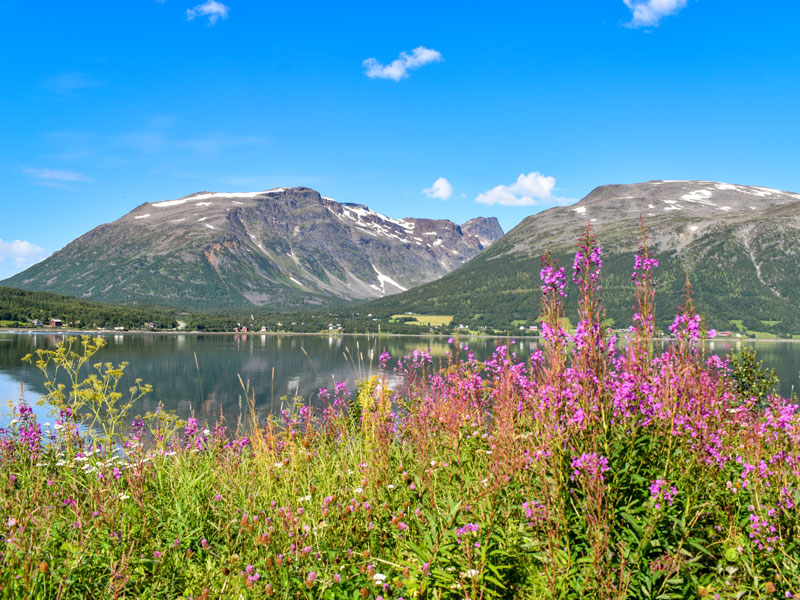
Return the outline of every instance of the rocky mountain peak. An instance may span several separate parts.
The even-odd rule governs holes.
[[[93,229],[37,265],[7,280],[6,284],[26,289],[52,291],[94,300],[175,305],[188,308],[238,308],[256,305],[279,309],[344,300],[372,298],[399,292],[445,275],[480,252],[497,232],[491,228],[482,233],[466,231],[451,221],[409,218],[395,220],[364,205],[339,202],[307,187],[279,188],[254,192],[197,192],[180,198],[144,203],[114,222]]]

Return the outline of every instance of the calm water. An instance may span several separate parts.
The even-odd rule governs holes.
[[[417,349],[430,349],[432,355],[445,361],[448,348],[444,337],[299,336],[247,335],[172,335],[136,334],[107,336],[108,345],[96,355],[96,362],[130,363],[120,389],[127,389],[136,377],[153,385],[154,391],[143,399],[136,413],[154,410],[159,403],[185,417],[193,413],[201,420],[214,421],[222,413],[231,422],[239,416],[244,398],[239,376],[254,389],[257,409],[262,413],[279,410],[284,397],[311,398],[321,386],[329,386],[338,381],[346,381],[350,384],[367,375],[382,351],[386,350],[395,358]],[[39,348],[54,348],[62,336],[53,334],[0,334],[0,407],[17,402],[22,392],[29,403],[34,403],[44,391],[42,374],[36,369],[21,362],[21,357]],[[780,379],[780,393],[788,397],[794,389],[800,390],[800,344],[776,342],[752,342],[766,366],[774,368]],[[496,340],[481,338],[465,339],[479,360],[487,358],[496,344]],[[516,341],[515,350],[523,356],[536,348],[536,340],[525,339]],[[723,355],[736,347],[736,341],[713,341],[712,350]],[[1,410],[0,424],[7,422],[6,410]],[[45,408],[36,410],[42,416],[46,415]]]

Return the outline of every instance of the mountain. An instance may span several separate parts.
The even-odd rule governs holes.
[[[704,312],[710,326],[720,329],[800,335],[800,270],[797,265],[800,248],[800,194],[767,188],[705,181],[652,181],[638,184],[601,186],[573,206],[552,208],[530,216],[488,249],[449,275],[409,292],[367,304],[370,311],[381,314],[411,311],[421,313],[455,315],[454,322],[473,328],[483,325],[506,328],[535,323],[540,299],[539,258],[548,249],[569,272],[578,237],[590,223],[604,252],[603,297],[610,322],[617,327],[628,327],[633,313],[632,259],[640,242],[640,216],[644,223],[654,255],[659,259],[657,305],[658,325],[665,331],[682,302],[682,288],[688,273],[698,309]],[[575,315],[574,285],[568,307]]]
[[[97,227],[38,264],[6,280],[1,285],[30,290],[43,290],[97,301],[167,305],[190,309],[219,309],[257,307],[284,309],[341,301],[373,298],[399,292],[435,279],[456,268],[497,240],[503,233],[495,218],[476,218],[461,226],[450,221],[412,218],[393,219],[356,204],[339,203],[308,188],[298,187],[247,193],[200,192],[179,199],[143,204],[114,222]]]

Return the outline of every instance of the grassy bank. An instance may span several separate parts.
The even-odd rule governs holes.
[[[452,342],[449,365],[439,370],[423,351],[404,357],[382,356],[379,370],[352,392],[343,385],[321,390],[313,406],[297,406],[265,421],[242,424],[183,422],[160,411],[130,422],[130,403],[148,388],[118,391],[122,369],[100,363],[88,381],[75,367],[102,356],[102,343],[87,338],[32,357],[52,381],[55,368],[74,374],[66,388],[51,387],[49,401],[62,408],[50,427],[38,423],[28,407],[18,406],[15,423],[0,435],[0,592],[4,597],[287,598],[743,598],[792,597],[800,588],[800,519],[800,419],[793,405],[770,394],[771,381],[752,360],[727,363],[704,351],[702,321],[693,311],[690,296],[672,328],[677,340],[665,354],[653,354],[653,261],[644,245],[635,268],[637,318],[621,351],[600,324],[600,254],[588,234],[576,256],[574,271],[582,318],[572,336],[562,329],[565,270],[546,262],[542,270],[544,351],[518,357],[511,342],[484,362],[476,361],[465,344]]]

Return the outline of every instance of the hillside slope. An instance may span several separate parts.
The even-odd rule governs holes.
[[[476,218],[462,227],[450,221],[410,218],[394,220],[360,205],[340,203],[302,186],[249,193],[199,193],[175,200],[143,204],[116,221],[95,228],[40,263],[4,281],[0,284],[30,290],[44,290],[103,302],[169,305],[189,309],[237,309],[257,307],[279,310],[385,296],[437,279],[467,261],[503,235],[496,218]]]
[[[681,291],[687,272],[693,284],[698,308],[705,313],[711,326],[734,330],[738,327],[777,334],[800,333],[800,269],[796,266],[800,247],[800,195],[767,188],[702,181],[654,181],[631,185],[610,185],[597,188],[575,205],[553,208],[528,217],[485,252],[447,276],[412,291],[367,304],[372,313],[387,314],[407,311],[455,315],[455,321],[471,327],[509,327],[514,320],[535,322],[540,297],[539,260],[546,248],[570,270],[577,238],[589,223],[596,233],[604,254],[603,295],[607,313],[616,327],[625,327],[631,322],[633,292],[631,280],[633,258],[640,241],[640,216],[644,222],[654,254],[661,260],[656,275],[659,285],[657,297],[658,324],[665,330],[681,303]],[[574,297],[570,300],[574,315]]]

